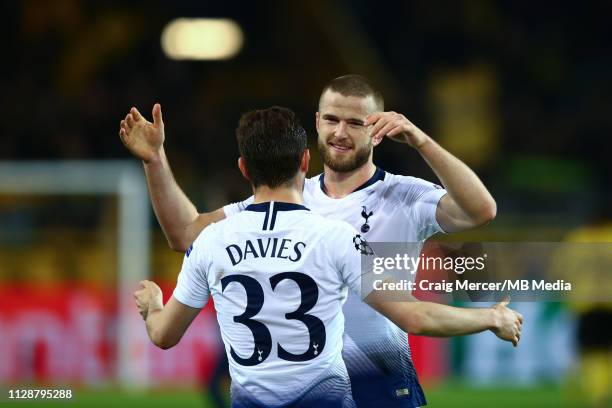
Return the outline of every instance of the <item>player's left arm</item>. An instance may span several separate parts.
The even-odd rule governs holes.
[[[172,296],[164,307],[163,303],[162,292],[158,285],[148,280],[140,281],[140,288],[134,294],[134,296],[139,312],[145,321],[147,332],[152,342],[158,347],[164,349],[168,349],[174,346],[178,343],[189,326],[198,314],[201,309],[188,306],[181,303]]]
[[[371,134],[376,145],[386,136],[396,141],[408,144],[418,151],[435,173],[448,193],[441,198],[436,209],[436,220],[445,232],[454,232],[476,227],[487,223],[495,218],[497,209],[495,201],[478,176],[464,163],[442,147],[411,122],[404,115],[394,112],[382,112],[368,116],[365,125],[372,125]]]

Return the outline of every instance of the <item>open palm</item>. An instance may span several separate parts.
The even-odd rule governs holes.
[[[160,104],[155,104],[152,110],[153,123],[146,120],[135,107],[131,108],[130,112],[126,115],[125,119],[121,121],[119,134],[123,143],[133,155],[145,162],[150,162],[159,156],[165,137],[161,109]]]

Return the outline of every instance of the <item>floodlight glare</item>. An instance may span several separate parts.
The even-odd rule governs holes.
[[[168,23],[162,32],[161,41],[162,48],[168,58],[179,60],[219,60],[233,58],[240,50],[243,43],[243,34],[241,28],[235,21],[227,19],[219,19],[201,18],[197,19],[179,18]]]

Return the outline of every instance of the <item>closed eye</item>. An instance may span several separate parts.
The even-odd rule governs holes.
[[[346,120],[347,125],[353,128],[359,128],[364,126],[364,122],[358,119],[350,119]],[[339,118],[333,115],[332,115],[327,114],[322,117],[325,122],[331,124],[336,124],[340,122]]]

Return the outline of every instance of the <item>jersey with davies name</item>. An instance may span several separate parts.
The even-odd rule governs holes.
[[[250,204],[242,213],[211,225],[202,232],[186,255],[174,295],[179,302],[200,309],[212,295],[229,362],[234,406],[301,404],[323,406],[351,406],[350,385],[341,353],[344,324],[342,306],[347,296],[347,289],[359,294],[361,277],[360,256],[353,242],[357,232],[345,222],[327,220],[300,205],[277,202]]]
[[[313,211],[331,220],[341,220],[350,223],[369,242],[391,242],[422,243],[433,234],[443,231],[436,221],[436,209],[439,201],[446,191],[439,186],[418,178],[391,174],[378,168],[372,178],[354,192],[340,199],[330,198],[324,191],[323,174],[306,180],[304,191],[304,203]],[[425,405],[426,401],[412,362],[407,335],[393,323],[364,303],[360,296],[350,293],[343,308],[346,319],[345,347],[343,354],[350,377],[355,401],[359,407],[416,407]],[[245,201],[225,206],[224,211],[228,217],[241,211],[252,201],[252,197]],[[406,248],[418,252],[421,246],[412,244]]]

